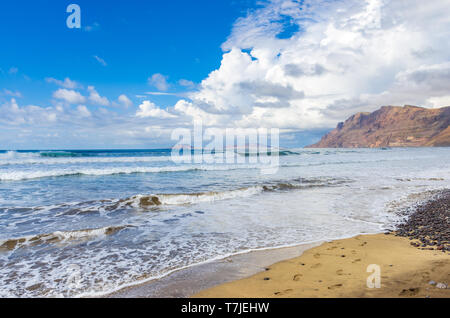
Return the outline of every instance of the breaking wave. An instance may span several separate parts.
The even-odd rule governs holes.
[[[140,195],[134,196],[128,199],[122,200],[123,203],[136,207],[144,207],[164,205],[174,205],[193,204],[238,198],[248,197],[265,192],[283,191],[299,189],[304,189],[316,187],[323,187],[341,184],[349,181],[333,179],[306,179],[301,178],[288,182],[279,182],[270,184],[260,185],[225,191],[214,191],[197,193],[183,194],[170,194],[148,195]]]
[[[131,156],[124,156],[124,154],[114,155],[116,156],[109,155],[99,156],[99,154],[81,153],[61,151],[45,152],[24,152],[8,151],[3,153],[0,152],[0,166],[21,165],[56,165],[79,164],[112,163],[139,163],[162,162],[167,162],[172,160],[170,153],[170,151],[157,155],[149,153],[142,155],[142,154]],[[299,153],[285,150],[287,151],[255,153],[249,152],[241,153],[237,152],[238,155],[247,157],[258,156],[265,156],[276,155],[280,156],[299,155]],[[191,157],[193,161],[200,155],[192,154]],[[223,153],[218,153],[219,158]]]
[[[109,156],[88,155],[88,153],[58,152],[23,152],[9,151],[4,153],[0,153],[0,166],[19,165],[53,165],[102,163],[128,163],[151,162],[162,162],[171,160],[171,155],[166,155],[152,156],[148,154],[144,156]]]
[[[241,169],[256,169],[263,168],[266,166],[260,165],[190,165],[186,166],[175,166],[153,167],[122,167],[100,168],[69,168],[63,169],[27,171],[22,170],[5,172],[0,172],[0,181],[16,181],[52,177],[74,176],[81,175],[103,176],[108,175],[125,174],[148,173],[178,172],[195,171],[221,171]]]
[[[37,164],[46,165],[54,165],[77,164],[105,163],[134,163],[157,162],[163,162],[172,160],[170,156],[139,157],[56,157],[44,158],[36,156],[25,157],[16,159],[6,160],[0,160],[0,166],[17,165],[39,165]]]
[[[275,182],[257,185],[230,190],[201,192],[195,193],[154,194],[139,194],[128,198],[117,200],[102,200],[97,202],[101,204],[101,209],[107,212],[127,208],[149,208],[161,206],[180,205],[187,205],[233,199],[249,197],[267,192],[280,192],[313,188],[320,187],[334,186],[350,182],[349,180],[344,179],[322,178],[298,178],[293,180],[284,182]],[[96,211],[96,209],[93,210],[91,206],[87,207],[82,207],[78,206],[63,213],[63,215],[84,213]]]
[[[212,202],[220,200],[225,200],[229,199],[247,197],[258,194],[264,191],[264,187],[258,186],[250,187],[233,190],[217,192],[215,191],[198,193],[180,194],[170,194],[148,195],[137,195],[122,201],[124,203],[136,207],[144,207],[164,205],[176,205],[193,204],[207,202]]]
[[[9,213],[28,211],[35,211],[41,214],[45,212],[50,213],[54,216],[64,216],[90,214],[107,214],[111,212],[123,209],[152,209],[165,206],[185,205],[189,205],[241,198],[245,198],[262,194],[266,192],[283,192],[306,189],[337,186],[346,183],[353,182],[348,179],[338,178],[321,177],[317,178],[298,178],[287,181],[280,181],[268,182],[251,186],[228,190],[191,193],[146,194],[138,194],[130,197],[119,199],[106,199],[83,202],[78,202],[58,204],[49,206],[39,206],[28,208],[5,208],[0,210]]]
[[[93,239],[115,234],[123,229],[133,227],[130,225],[125,225],[123,226],[112,226],[95,229],[86,229],[70,231],[58,231],[51,233],[27,236],[25,237],[0,240],[0,251],[11,251],[20,248],[35,246],[43,244],[66,244],[72,242],[79,242]]]

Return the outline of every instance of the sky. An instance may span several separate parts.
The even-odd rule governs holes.
[[[158,1],[46,0],[28,1],[3,1],[0,8],[0,149],[34,149],[153,148],[172,146],[171,133],[175,128],[190,127],[194,121],[202,121],[203,125],[220,129],[279,128],[281,133],[280,145],[288,147],[303,146],[317,141],[325,133],[356,112],[375,110],[384,105],[415,105],[433,108],[450,105],[450,0],[263,0],[180,0]],[[70,14],[65,10],[72,2],[81,8],[81,28],[68,28],[66,21]]]

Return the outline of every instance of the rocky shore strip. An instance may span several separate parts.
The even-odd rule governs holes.
[[[396,236],[407,237],[411,240],[411,245],[424,250],[438,250],[446,253],[450,252],[450,188],[442,191],[434,198],[417,206],[409,216],[405,222],[397,226],[396,230],[388,233]]]

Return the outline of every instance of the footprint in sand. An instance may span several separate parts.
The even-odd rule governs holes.
[[[293,281],[298,281],[304,276],[301,274],[296,274],[295,276],[294,274]]]
[[[361,259],[354,259],[356,260],[352,261],[352,263],[356,263],[361,261]]]
[[[345,275],[352,275],[349,273],[344,273],[343,269],[340,269],[336,271],[336,274],[340,276]]]
[[[320,263],[318,263],[311,266],[312,269],[320,268],[319,267],[323,265]]]
[[[313,257],[317,259],[320,258],[320,254],[318,253],[314,254]]]
[[[428,272],[425,272],[421,273],[422,278],[424,279],[428,279],[430,277],[430,273]]]
[[[364,243],[360,244],[360,246],[364,246],[368,243],[366,242],[362,242]]]
[[[289,293],[293,291],[292,289],[287,289],[281,292],[275,292],[274,295],[281,296],[282,296]]]
[[[337,248],[337,246],[333,246],[329,248],[326,249],[328,250],[332,250]]]
[[[416,287],[416,288],[403,289],[399,294],[399,296],[413,296],[418,294],[420,289],[421,288]]]
[[[343,286],[343,284],[334,284],[336,285],[329,286],[328,289],[333,290],[339,288]]]

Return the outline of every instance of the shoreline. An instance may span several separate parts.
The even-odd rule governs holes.
[[[324,243],[333,241],[353,238],[360,235],[375,235],[378,233],[371,233],[363,234],[359,233],[351,236],[346,236],[339,238],[331,238],[283,246],[260,248],[259,249],[247,250],[224,256],[172,270],[164,274],[146,279],[126,285],[114,290],[104,293],[91,294],[78,296],[82,298],[184,298],[192,297],[196,294],[210,288],[245,278],[265,271],[267,267],[275,263],[284,261],[295,257],[299,257],[307,251]]]
[[[242,252],[174,270],[158,278],[152,278],[99,296],[108,298],[123,297],[202,297],[229,298],[304,297],[450,297],[450,289],[434,290],[430,282],[447,285],[450,281],[450,232],[447,225],[450,221],[447,211],[450,211],[450,190],[446,189],[413,207],[414,212],[409,214],[408,220],[400,224],[396,232],[363,234],[335,239],[327,239],[290,246],[269,248]],[[367,269],[370,264],[378,265],[381,271],[382,288],[368,290],[366,285],[368,274]],[[403,277],[419,277],[423,277],[420,281]],[[435,274],[437,268],[441,274]],[[433,242],[432,237],[437,241]]]
[[[246,278],[217,286],[197,293],[192,297],[213,298],[267,298],[286,297],[299,298],[310,297],[333,298],[382,298],[412,297],[429,298],[433,297],[450,298],[450,189],[444,189],[427,201],[413,207],[406,220],[397,226],[395,230],[383,234],[361,235],[355,237],[327,242],[306,251],[301,256],[273,264],[265,271]]]
[[[352,238],[331,241],[305,251],[301,256],[276,263],[268,267],[266,271],[238,280],[213,287],[194,294],[192,298],[335,298],[418,297],[450,298],[450,289],[437,288],[450,282],[450,253],[437,250],[422,250],[411,245],[408,238],[398,237],[391,234],[374,234],[372,235],[360,235]],[[367,284],[368,277],[373,273],[373,265],[379,266],[380,272],[380,288],[369,288]],[[377,280],[371,280],[373,284]]]
[[[226,283],[245,278],[263,271],[272,264],[287,259],[300,256],[306,251],[323,243],[325,240],[303,243],[295,245],[282,247],[266,248],[248,251],[244,251],[239,253],[207,261],[171,271],[163,276],[120,288],[121,289],[99,296],[103,298],[187,298],[203,290]]]

